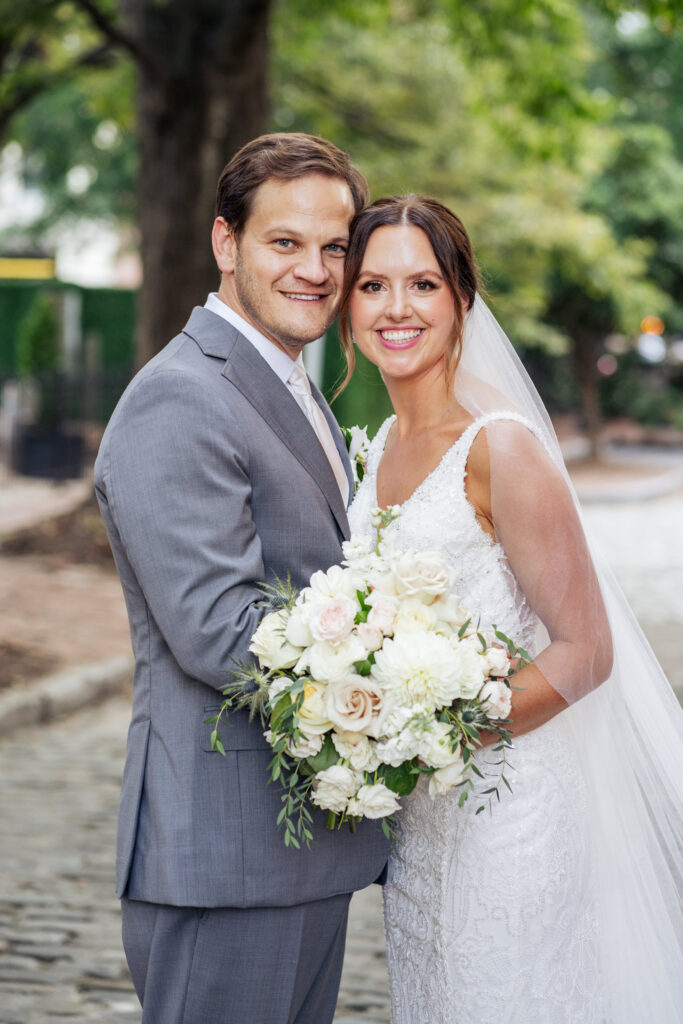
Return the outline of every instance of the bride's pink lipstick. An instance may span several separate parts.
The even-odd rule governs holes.
[[[409,349],[419,342],[424,333],[425,328],[413,327],[391,328],[386,328],[378,329],[376,332],[382,345],[387,348],[395,350],[404,350]]]

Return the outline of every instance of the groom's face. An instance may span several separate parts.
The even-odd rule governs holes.
[[[312,172],[292,181],[268,180],[255,192],[252,208],[241,235],[236,237],[221,217],[214,224],[214,249],[222,276],[219,296],[276,345],[295,358],[305,344],[321,336],[334,320],[339,304],[350,223],[355,211],[350,189],[343,180]]]

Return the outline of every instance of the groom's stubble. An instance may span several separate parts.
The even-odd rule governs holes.
[[[338,312],[339,300],[335,303],[328,315],[322,319],[322,327],[309,328],[303,323],[293,325],[282,321],[277,322],[268,317],[268,311],[261,284],[250,271],[248,263],[243,258],[238,247],[235,263],[234,278],[235,290],[241,305],[249,320],[265,334],[277,342],[295,359],[303,347],[323,335],[335,321]]]
[[[291,181],[267,180],[257,191],[250,215],[242,231],[237,235],[228,228],[222,230],[223,244],[223,277],[219,296],[294,359],[305,345],[323,335],[336,318],[340,301],[350,222],[354,213],[353,199],[348,185],[340,179],[314,172]]]

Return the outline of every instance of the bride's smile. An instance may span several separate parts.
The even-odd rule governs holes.
[[[359,276],[352,293],[349,307],[356,343],[365,356],[377,364],[387,383],[391,378],[404,380],[428,374],[438,376],[443,372],[444,358],[455,328],[455,305],[453,295],[444,278],[429,240],[422,229],[413,225],[386,225],[374,231],[368,242]]]

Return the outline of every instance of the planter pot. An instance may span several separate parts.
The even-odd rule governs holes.
[[[12,445],[11,467],[15,473],[26,476],[57,480],[81,478],[84,466],[85,450],[84,439],[80,434],[68,432],[58,428],[49,428],[33,426],[20,426],[15,429]]]

